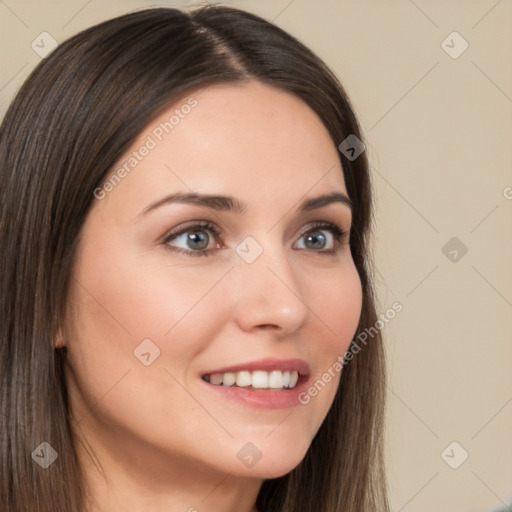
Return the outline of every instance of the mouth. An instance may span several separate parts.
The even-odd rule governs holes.
[[[267,358],[254,361],[215,369],[201,375],[201,379],[212,394],[214,400],[220,399],[224,403],[238,403],[245,407],[257,408],[263,410],[282,410],[288,408],[295,407],[301,403],[300,398],[308,386],[311,373],[308,364],[300,359],[284,359]]]
[[[248,390],[267,390],[272,391],[287,390],[291,390],[307,381],[309,376],[309,367],[306,362],[300,359],[292,359],[282,360],[269,358],[214,370],[202,375],[203,380],[215,386],[244,388]]]
[[[305,375],[301,375],[296,371],[282,371],[276,370],[268,372],[263,370],[257,370],[255,371],[244,371],[207,374],[201,376],[203,380],[217,386],[230,387],[240,387],[251,390],[288,390],[293,389],[308,377]]]

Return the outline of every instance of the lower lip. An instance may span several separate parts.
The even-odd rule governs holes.
[[[308,377],[300,377],[296,386],[292,389],[273,390],[267,389],[258,390],[248,389],[243,387],[214,385],[202,379],[201,380],[208,388],[225,398],[230,400],[234,400],[251,407],[263,409],[282,409],[294,407],[300,404],[299,395],[307,389]]]

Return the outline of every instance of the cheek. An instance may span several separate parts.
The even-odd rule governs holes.
[[[214,306],[222,303],[215,286],[226,272],[218,269],[207,272],[152,262],[151,258],[135,257],[120,254],[113,241],[100,243],[98,237],[98,243],[89,242],[77,263],[73,293],[70,299],[73,305],[71,319],[67,333],[68,357],[76,383],[73,393],[79,417],[94,408],[96,415],[113,419],[116,424],[130,424],[135,431],[147,430],[146,419],[153,416],[156,430],[162,425],[167,425],[175,406],[186,412],[195,407],[189,396],[177,382],[187,382],[187,371],[197,354],[204,350],[215,336],[218,327],[225,319]],[[143,354],[149,352],[150,365],[143,365]],[[144,414],[133,416],[134,407],[144,410]],[[161,401],[164,396],[173,398]]]
[[[355,334],[361,313],[362,303],[362,289],[360,279],[354,264],[336,269],[319,279],[317,284],[311,284],[310,306],[318,322],[324,326],[324,331],[332,335],[325,338],[326,348],[330,350],[331,355],[344,352]]]
[[[171,361],[174,368],[184,367],[200,351],[211,337],[224,317],[219,315],[221,302],[214,289],[221,280],[226,269],[199,270],[199,267],[182,267],[169,265],[165,259],[149,257],[145,254],[138,254],[134,251],[127,253],[119,250],[123,243],[111,237],[102,239],[98,236],[94,241],[90,239],[78,262],[75,279],[76,305],[74,336],[78,341],[76,350],[80,352],[79,360],[88,360],[93,368],[103,367],[112,370],[130,368],[138,372],[144,367],[134,353],[145,339],[149,339],[153,344],[151,358],[160,352],[153,366],[160,366]],[[208,295],[215,295],[217,307],[210,301]],[[205,309],[204,304],[208,304],[211,309]]]
[[[360,278],[352,261],[330,269],[314,273],[308,272],[306,295],[311,321],[304,334],[307,350],[307,357],[315,362],[309,387],[299,395],[300,405],[294,416],[298,423],[303,425],[311,439],[315,436],[332,406],[343,370],[343,357],[356,333],[362,306],[362,290]]]
[[[120,334],[130,333],[134,339],[153,336],[161,337],[186,315],[206,290],[210,282],[194,278],[189,269],[174,268],[166,263],[165,259],[156,260],[146,253],[138,253],[123,240],[110,239],[96,242],[90,240],[82,256],[77,274],[77,280],[83,284],[99,307],[95,313],[105,323],[113,326],[117,323],[117,328]],[[125,251],[119,250],[125,246]]]

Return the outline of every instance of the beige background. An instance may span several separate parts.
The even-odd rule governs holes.
[[[512,502],[512,274],[511,266],[512,240],[512,161],[512,2],[507,0],[453,1],[401,0],[385,1],[237,1],[223,3],[247,9],[270,19],[308,44],[335,70],[353,100],[365,132],[377,200],[375,246],[380,313],[399,300],[404,309],[384,328],[390,368],[387,446],[391,501],[394,512],[488,511]],[[105,19],[141,7],[159,5],[186,6],[190,3],[131,1],[28,1],[4,0],[0,2],[0,118],[23,80],[40,59],[30,44],[44,30],[60,42],[80,30]],[[457,58],[450,57],[440,45],[455,30],[470,46]],[[465,255],[446,252],[458,261],[451,261],[441,249],[454,236],[469,249]],[[446,40],[452,53],[461,50],[463,41],[452,36]],[[465,449],[470,457],[457,469],[450,468],[441,455],[455,465]],[[444,450],[454,440],[463,448]]]

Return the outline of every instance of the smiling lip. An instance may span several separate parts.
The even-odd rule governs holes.
[[[303,360],[297,358],[287,359],[265,358],[264,359],[256,360],[227,367],[224,367],[206,372],[203,376],[221,373],[235,373],[241,371],[250,371],[263,370],[268,372],[273,370],[286,371],[297,371],[300,376],[309,376],[310,371],[307,363]]]
[[[243,405],[261,409],[281,409],[298,406],[300,402],[299,396],[304,393],[308,386],[310,371],[308,364],[300,359],[284,359],[267,358],[213,370],[202,376],[218,373],[235,373],[241,371],[250,371],[263,370],[269,372],[273,370],[290,371],[297,371],[299,375],[296,386],[292,389],[273,390],[269,389],[257,389],[233,386],[214,385],[201,378],[201,382],[223,400],[235,401]]]

